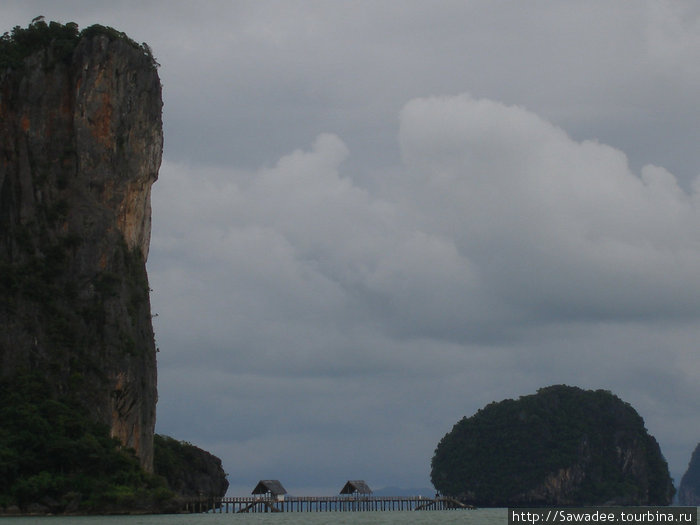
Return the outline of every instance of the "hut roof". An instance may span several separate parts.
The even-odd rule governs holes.
[[[351,494],[355,493],[366,494],[370,494],[373,492],[371,490],[364,480],[348,480],[340,492],[340,494]]]
[[[270,493],[275,496],[280,495],[287,494],[287,492],[284,488],[279,480],[260,480],[252,492],[253,495]]]

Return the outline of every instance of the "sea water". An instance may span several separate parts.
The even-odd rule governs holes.
[[[488,509],[416,512],[417,511],[351,512],[303,512],[238,514],[221,514],[217,513],[177,515],[115,516],[41,517],[0,517],[0,525],[189,525],[333,525],[337,524],[356,525],[448,525],[457,524],[480,525],[504,525],[508,523],[508,511],[504,508],[499,509]],[[697,522],[700,525],[700,514]]]
[[[447,525],[458,524],[481,525],[507,525],[507,509],[478,509],[474,510],[430,511],[404,511],[332,512],[228,514],[211,513],[207,514],[125,516],[30,517],[0,518],[0,525],[171,525],[323,525],[327,524],[366,525]]]

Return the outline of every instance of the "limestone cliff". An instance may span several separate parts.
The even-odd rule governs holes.
[[[689,506],[700,506],[700,445],[699,443],[692,455],[688,468],[681,481],[678,494],[678,500],[680,505]]]
[[[435,451],[431,476],[434,486],[444,494],[462,498],[481,506],[604,505],[667,505],[671,503],[674,491],[667,464],[655,439],[647,433],[642,419],[632,407],[606,390],[588,391],[562,384],[538,390],[537,394],[490,404],[472,416],[461,420],[442,439]]]
[[[147,49],[111,29],[94,26],[78,34],[76,25],[30,26],[29,32],[5,49],[0,74],[0,327],[0,378],[28,371],[41,371],[53,385],[54,395],[82,400],[95,419],[110,426],[112,435],[136,452],[145,470],[152,470],[156,399],[156,357],[145,265],[150,237],[150,188],[157,177],[163,147],[161,87],[155,64]]]

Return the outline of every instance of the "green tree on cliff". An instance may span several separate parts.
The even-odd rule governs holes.
[[[102,511],[106,509],[133,508],[155,508],[173,495],[163,478],[145,473],[134,453],[121,447],[118,441],[110,437],[108,428],[92,420],[80,403],[67,397],[59,400],[52,393],[46,379],[37,374],[26,373],[0,382],[0,509],[14,506],[25,512],[32,509],[50,512]]]

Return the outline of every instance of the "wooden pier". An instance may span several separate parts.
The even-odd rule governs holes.
[[[446,497],[429,498],[420,496],[410,497],[390,497],[372,496],[350,497],[335,496],[323,497],[298,497],[288,496],[282,499],[265,497],[232,497],[200,499],[186,502],[184,511],[194,513],[248,513],[291,512],[354,512],[377,511],[418,511],[471,509],[475,508],[455,499]]]

